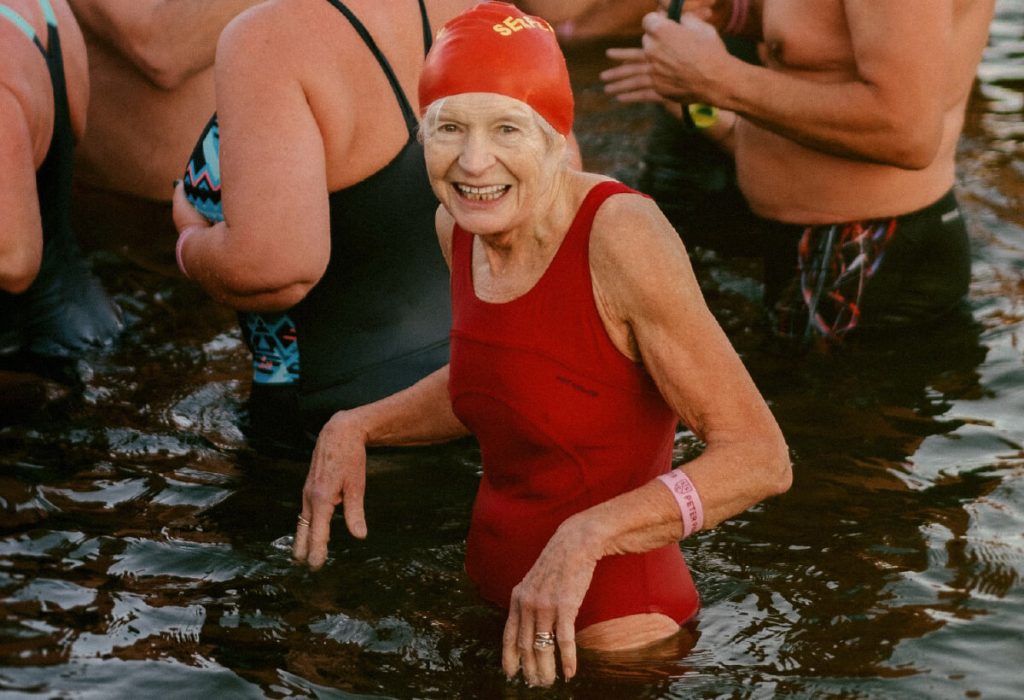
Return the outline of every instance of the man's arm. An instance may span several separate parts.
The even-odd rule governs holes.
[[[160,88],[173,89],[190,77],[212,66],[220,33],[229,21],[241,12],[263,0],[68,0],[74,14],[85,31],[107,45],[137,67],[140,73]]]
[[[809,77],[768,67],[753,66],[729,55],[709,25],[685,16],[680,26],[653,15],[646,17],[644,46],[651,66],[653,84],[660,95],[684,102],[704,101],[739,113],[751,122],[811,148],[842,156],[914,169],[930,166],[938,148],[942,135],[948,55],[952,34],[952,0],[902,0],[898,3],[881,0],[846,0],[844,4],[855,66],[853,74],[832,80],[827,76]]]

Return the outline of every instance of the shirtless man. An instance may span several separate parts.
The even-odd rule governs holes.
[[[129,245],[166,231],[166,240],[174,242],[169,209],[173,181],[178,178],[199,133],[214,110],[213,64],[217,40],[222,29],[236,14],[262,0],[68,0],[85,34],[93,96],[88,111],[88,129],[76,155],[76,229],[92,244],[119,240]]]
[[[643,48],[616,50],[609,55],[625,63],[603,73],[607,91],[626,101],[669,99],[683,104],[708,103],[723,110],[711,131],[734,151],[740,185],[753,210],[766,220],[767,227],[749,247],[765,257],[766,300],[773,308],[777,331],[783,336],[839,338],[854,327],[891,326],[932,321],[958,306],[968,289],[970,258],[966,229],[953,195],[955,152],[975,71],[986,43],[995,0],[690,0],[678,25],[659,13],[645,16]],[[728,54],[716,29],[759,39],[763,68],[741,61]]]

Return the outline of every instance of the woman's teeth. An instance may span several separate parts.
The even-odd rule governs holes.
[[[462,184],[455,184],[456,188],[462,196],[468,199],[479,201],[485,201],[497,199],[509,189],[510,185],[495,185],[479,187],[470,186]]]

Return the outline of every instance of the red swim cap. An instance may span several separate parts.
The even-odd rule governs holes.
[[[525,14],[514,5],[504,2],[482,2],[452,19],[441,28],[426,58],[419,84],[419,100],[421,115],[432,102],[451,95],[475,92],[496,93],[522,101],[534,109],[561,134],[568,135],[573,124],[573,98],[567,66],[552,26],[542,18]]]

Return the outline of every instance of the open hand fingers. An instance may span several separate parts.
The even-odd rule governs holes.
[[[608,59],[622,63],[642,63],[646,61],[646,55],[641,47],[614,47],[606,50],[605,54]]]
[[[521,598],[514,593],[503,637],[502,665],[507,677],[513,677],[521,670],[525,681],[532,686],[551,686],[557,677],[556,658],[558,640],[555,631],[555,609],[551,607],[524,605]],[[571,643],[574,638],[571,619],[567,624],[570,631],[566,633]],[[572,642],[573,673],[575,671],[575,646]]]
[[[624,63],[602,71],[599,76],[604,85],[604,93],[616,96],[621,101],[658,101],[662,98],[654,91],[650,64],[645,61]]]
[[[562,617],[557,621],[555,633],[558,651],[561,658],[562,672],[565,679],[569,680],[575,676],[577,669],[577,659],[575,637],[575,620],[567,617]]]
[[[546,686],[553,684],[556,678],[556,658],[557,642],[552,622],[544,624],[537,622],[531,645],[533,652],[536,676],[533,685]]]
[[[319,496],[309,483],[313,478],[312,472],[303,491],[303,508],[298,520],[293,548],[293,555],[296,561],[307,564],[313,570],[321,568],[326,560],[328,543],[330,536],[330,525],[334,510],[334,503]]]
[[[649,70],[648,62],[641,49],[611,49],[606,53],[609,57],[620,61],[619,63],[600,72],[599,77],[605,83],[628,79],[640,75],[646,74]],[[616,52],[628,52],[628,58],[624,57],[620,58]]]
[[[328,547],[327,547],[330,537],[330,518],[328,517],[325,524],[322,519],[314,519],[312,524],[309,529],[309,547],[306,562],[311,570],[318,570],[323,566],[327,558]]]
[[[358,539],[365,539],[367,532],[367,528],[365,520],[364,503],[365,479],[354,480],[346,486],[342,503],[346,525],[350,533]]]
[[[516,602],[513,600],[504,629],[502,641],[502,668],[508,678],[513,678],[519,671],[521,667],[521,653],[518,645],[519,625],[519,613]]]
[[[303,562],[307,560],[309,545],[309,530],[310,522],[306,515],[307,509],[304,507],[298,519],[293,545],[293,557],[296,561]]]
[[[341,428],[333,431],[324,428],[314,450],[310,470],[303,489],[302,516],[308,524],[301,521],[297,528],[293,552],[296,560],[315,570],[323,566],[327,558],[331,523],[336,506],[342,502],[347,526],[353,536],[364,539],[367,532],[364,510],[365,478],[365,446],[360,442],[352,442]]]

